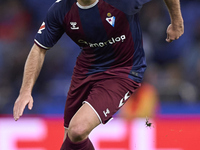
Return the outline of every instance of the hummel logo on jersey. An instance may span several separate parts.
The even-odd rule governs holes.
[[[77,22],[70,22],[71,26],[72,26],[71,29],[74,30],[78,30],[80,28],[76,26],[77,24]]]
[[[107,16],[106,20],[110,25],[114,27],[115,25],[115,16],[112,16],[111,13],[107,13],[108,18]]]
[[[110,111],[107,107],[106,111],[103,111],[103,112],[105,116],[106,118],[109,113],[110,115]]]
[[[63,0],[58,0],[54,3],[57,3]]]
[[[119,106],[119,108],[123,106],[125,102],[130,96],[129,91],[128,91],[125,95],[120,101],[118,108]]]
[[[42,34],[42,30],[46,29],[45,28],[45,22],[43,22],[38,32],[40,34]]]

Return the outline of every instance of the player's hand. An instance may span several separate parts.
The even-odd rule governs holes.
[[[16,99],[13,110],[13,116],[16,122],[20,117],[21,117],[23,113],[26,106],[27,105],[29,106],[27,107],[31,110],[33,106],[33,99],[31,95],[29,94],[20,94],[18,98]]]
[[[179,39],[179,38],[184,32],[184,26],[182,22],[180,25],[176,25],[170,24],[167,29],[167,36],[166,40],[167,42],[171,42],[175,40]]]

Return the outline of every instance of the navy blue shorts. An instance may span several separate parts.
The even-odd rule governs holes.
[[[127,77],[115,76],[110,75],[102,73],[97,73],[89,76],[84,79],[79,79],[78,77],[72,76],[72,79],[66,102],[64,116],[64,125],[67,129],[70,121],[74,115],[82,105],[83,103],[87,103],[94,111],[97,115],[101,123],[104,124],[108,122],[112,117],[123,105],[128,99],[133,92],[139,87],[140,87],[141,83],[137,83]]]

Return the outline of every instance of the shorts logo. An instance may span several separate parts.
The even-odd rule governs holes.
[[[40,34],[42,34],[42,30],[46,29],[45,28],[45,22],[43,22],[38,32]]]
[[[129,91],[128,91],[120,101],[118,108],[119,106],[119,108],[123,106],[125,102],[130,96]]]
[[[71,29],[74,30],[78,30],[80,28],[76,26],[77,24],[77,22],[70,22],[71,27],[72,25]]]
[[[109,113],[110,115],[110,110],[108,108],[104,111],[103,112],[105,116],[106,118]]]

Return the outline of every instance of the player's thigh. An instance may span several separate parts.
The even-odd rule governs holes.
[[[69,126],[68,134],[69,136],[73,134],[81,135],[81,136],[86,138],[93,129],[100,124],[100,121],[97,115],[93,109],[89,105],[85,103],[81,107],[76,113],[71,120]]]
[[[63,140],[64,142],[67,136],[68,130],[68,128],[64,128],[64,136]]]

